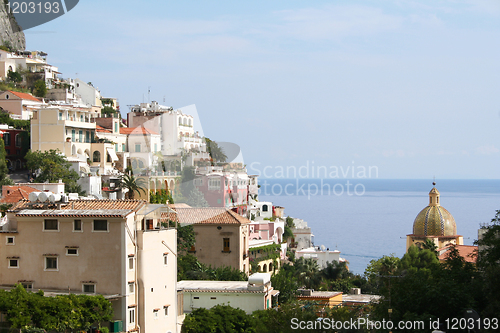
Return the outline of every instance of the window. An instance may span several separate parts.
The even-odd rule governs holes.
[[[141,145],[139,144],[135,144],[135,152],[141,152]]]
[[[134,268],[134,259],[133,257],[129,257],[129,270],[133,270]]]
[[[80,117],[80,121],[83,122],[84,122],[84,117],[82,114]]]
[[[19,259],[9,259],[9,266],[7,267],[12,268],[19,268]]]
[[[16,134],[15,139],[15,146],[17,147],[21,147],[21,136],[20,134]]]
[[[73,128],[72,133],[72,142],[75,142],[76,140],[76,132]]]
[[[168,310],[169,306],[164,306],[164,316],[168,316]]]
[[[164,254],[163,255],[163,264],[166,266],[168,263],[168,254],[166,253]]]
[[[4,145],[6,146],[10,146],[10,133],[4,133],[3,135]]]
[[[58,270],[58,258],[56,257],[45,257],[45,270]]]
[[[268,205],[263,205],[262,207],[262,211],[265,212],[269,211],[268,210]]]
[[[86,143],[90,143],[90,132],[88,131],[86,131],[85,141]]]
[[[81,130],[79,130],[79,142],[83,142],[83,131]]]
[[[93,231],[108,231],[108,224],[107,220],[94,220],[93,225]]]
[[[192,298],[196,299],[200,299],[199,298],[198,296],[196,296]]]
[[[63,114],[62,112],[59,112],[58,116],[58,120],[62,120]]]
[[[74,220],[73,229],[73,231],[82,231],[82,221],[80,220]]]
[[[33,283],[29,282],[22,282],[21,285],[22,285],[24,289],[28,290],[32,290],[33,288]]]
[[[230,239],[228,238],[223,238],[223,252],[230,252]]]
[[[134,293],[135,289],[135,283],[133,282],[129,282],[128,285],[129,289],[129,293]]]
[[[115,144],[115,151],[118,152],[118,144]]]
[[[131,324],[135,323],[135,308],[130,308],[129,311],[129,324]]]
[[[79,253],[78,248],[67,248],[66,251],[66,255],[69,256],[78,256]]]
[[[46,219],[48,220],[44,220],[44,231],[58,231],[58,220]]]
[[[13,236],[8,236],[10,237],[6,237],[6,245],[15,245],[15,237]]]
[[[119,132],[119,128],[117,127],[119,126],[118,122],[115,122],[114,130],[115,132]]]
[[[100,156],[100,152],[98,151],[94,151],[93,156],[93,162],[100,162],[101,160]]]
[[[158,314],[159,310],[158,309],[154,309],[153,311],[154,319],[158,319]]]
[[[125,152],[126,151],[126,147],[125,144],[122,144],[122,151]]]
[[[95,293],[95,284],[91,284],[85,283],[83,285],[83,292],[86,293]]]
[[[154,152],[157,152],[158,151],[156,142],[154,145]]]

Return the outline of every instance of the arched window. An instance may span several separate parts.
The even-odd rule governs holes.
[[[265,272],[267,272],[267,265],[265,264],[264,263],[262,271]]]
[[[10,133],[4,133],[3,136],[4,144],[5,146],[9,146],[11,145],[10,140]]]
[[[21,136],[20,134],[16,134],[15,139],[15,146],[19,148],[21,147]]]
[[[268,210],[268,205],[263,205],[262,207],[262,211],[265,212],[269,211]]]
[[[100,152],[98,151],[94,151],[93,156],[93,162],[100,162],[101,160]]]
[[[74,145],[72,145],[72,155],[76,155],[76,146]]]
[[[182,125],[182,119],[183,118],[179,117],[179,125]]]

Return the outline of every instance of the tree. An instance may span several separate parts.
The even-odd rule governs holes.
[[[314,289],[319,285],[322,279],[317,262],[314,258],[307,258],[301,257],[295,261],[296,273],[298,277],[299,281],[305,288]]]
[[[78,193],[82,195],[84,194],[77,182],[80,177],[76,171],[70,169],[71,165],[67,160],[65,156],[61,154],[59,150],[51,150],[42,152],[40,151],[28,151],[26,155],[27,166],[29,170],[37,175],[34,181],[41,183],[47,182],[54,183],[58,182],[60,178],[65,184],[65,191],[71,193]]]
[[[213,141],[208,138],[205,138],[207,149],[210,156],[212,160],[212,164],[214,165],[218,162],[222,162],[222,163],[226,162],[227,158],[227,157],[222,147],[221,147],[216,143],[218,142]]]
[[[71,294],[52,297],[45,297],[43,291],[35,292],[37,293],[27,292],[19,283],[10,291],[0,290],[0,311],[6,314],[7,320],[12,328],[20,329],[22,328],[27,332],[44,332],[43,330],[50,331],[63,332],[67,330],[76,331],[89,330],[92,325],[111,320],[113,316],[113,309],[111,303],[102,296],[78,295]]]
[[[215,333],[242,333],[240,332],[247,333],[256,332],[255,328],[255,321],[252,316],[247,315],[243,310],[234,308],[228,305],[217,305],[209,309],[201,308],[196,309],[191,313],[187,315],[182,326],[181,333],[204,333],[208,332]]]
[[[0,186],[3,185],[12,185],[13,181],[9,178],[8,173],[8,169],[6,161],[6,154],[4,142],[2,137],[0,137]]]
[[[38,97],[40,97],[42,98],[46,96],[47,90],[46,84],[44,80],[36,80],[34,84],[33,94]]]
[[[500,261],[500,210],[497,210],[495,215],[490,224],[481,228],[481,236],[475,243],[479,248],[477,259],[477,266],[484,281],[483,292],[486,298],[485,302],[486,306],[484,316],[492,316],[500,314],[500,290],[498,287],[500,284],[500,265],[498,264]]]
[[[279,272],[271,277],[271,283],[274,289],[281,291],[278,296],[279,304],[283,304],[293,300],[295,300],[299,286],[299,282],[296,273],[296,268],[288,263],[286,263],[280,268]]]
[[[383,286],[388,284],[388,280],[381,276],[387,276],[396,275],[396,271],[399,265],[400,259],[392,254],[389,256],[383,256],[382,258],[375,260],[371,260],[370,263],[365,270],[364,275],[368,283],[371,290],[374,294],[378,294]]]
[[[23,79],[20,73],[15,71],[9,70],[7,76],[8,80],[14,83],[18,83],[22,81]]]
[[[145,180],[141,178],[137,178],[131,173],[127,173],[129,174],[122,175],[120,178],[120,187],[128,189],[128,193],[127,194],[128,199],[134,199],[136,193],[140,195],[142,191],[142,193],[146,194],[146,190],[145,189],[147,185]]]
[[[192,207],[207,207],[209,206],[207,201],[206,201],[203,193],[195,187],[189,195],[187,199],[186,204],[187,204]]]

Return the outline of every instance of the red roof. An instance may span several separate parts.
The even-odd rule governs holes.
[[[41,100],[28,93],[24,93],[11,91],[9,90],[8,92],[20,98],[25,100],[29,100],[34,101],[41,102]]]
[[[476,263],[477,259],[477,258],[478,257],[473,254],[478,250],[478,246],[462,245],[456,245],[457,251],[458,249],[459,254],[466,262],[475,263]],[[443,261],[447,259],[451,245],[447,246],[437,250],[440,255],[438,257],[440,261]]]
[[[136,134],[140,135],[147,134],[157,135],[159,134],[155,132],[144,127],[125,128],[124,126],[124,128],[120,128],[120,134],[125,134],[127,135],[132,134]]]
[[[111,131],[98,125],[96,125],[96,132],[106,132],[111,133]]]
[[[30,192],[40,191],[30,186],[24,186],[20,185],[22,186],[3,186],[4,197],[0,200],[1,203],[16,203],[22,200],[27,200]]]
[[[179,208],[177,207],[173,210],[177,213],[162,213],[162,218],[168,219],[175,222],[190,224],[234,224],[238,225],[249,224],[251,221],[244,217],[243,217],[229,209],[224,207],[189,208]]]

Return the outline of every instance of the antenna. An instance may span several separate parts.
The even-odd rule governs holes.
[[[150,88],[152,87],[148,86],[148,102],[149,104],[151,100],[150,99]]]

